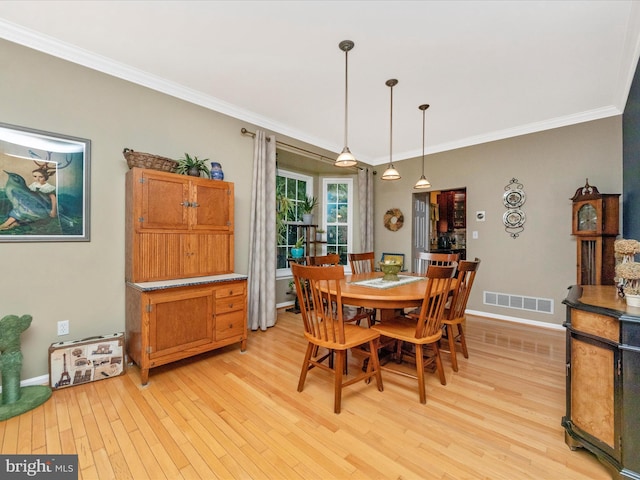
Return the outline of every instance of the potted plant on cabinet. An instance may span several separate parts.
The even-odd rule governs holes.
[[[320,228],[319,228],[317,229],[316,230],[316,241],[319,242],[325,242],[326,240],[326,235],[325,237],[326,232],[324,229]]]
[[[304,237],[298,237],[297,241],[291,249],[291,256],[294,258],[298,259],[303,257],[304,253],[304,249],[303,245],[304,241]]]
[[[209,159],[200,159],[196,156],[191,156],[187,153],[185,153],[184,158],[177,160],[178,164],[176,168],[176,173],[184,175],[188,175],[192,176],[201,177],[203,172],[208,178],[210,173],[209,169],[206,164]]]
[[[306,196],[304,200],[300,203],[299,207],[302,214],[304,224],[313,224],[313,211],[317,205],[317,198],[312,196]]]

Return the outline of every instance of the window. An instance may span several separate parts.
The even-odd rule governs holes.
[[[332,253],[338,253],[340,256],[340,263],[344,265],[348,266],[348,252],[353,251],[352,246],[352,241],[353,233],[352,228],[354,219],[352,214],[353,196],[353,180],[350,178],[324,178],[322,183],[323,213],[323,227],[327,233],[327,254]]]
[[[302,213],[300,212],[299,205],[307,196],[313,196],[313,177],[284,170],[278,169],[276,180],[276,195],[287,199],[290,206],[285,218],[283,218],[283,225],[278,233],[278,237],[276,261],[277,277],[290,275],[290,269],[287,259],[290,255],[290,251],[297,239],[297,229],[295,225],[290,225],[286,222],[302,222]]]

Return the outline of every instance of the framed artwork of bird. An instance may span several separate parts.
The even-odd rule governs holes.
[[[0,123],[0,242],[63,241],[90,241],[89,201],[90,197],[90,140]]]

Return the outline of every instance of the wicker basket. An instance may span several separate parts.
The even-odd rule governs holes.
[[[171,172],[175,172],[178,162],[169,158],[159,156],[147,153],[137,152],[127,148],[124,148],[123,153],[129,167],[130,168],[136,167]]]

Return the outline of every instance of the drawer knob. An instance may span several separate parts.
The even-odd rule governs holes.
[[[228,308],[232,308],[234,304],[232,303],[231,302],[228,306],[230,307]]]

